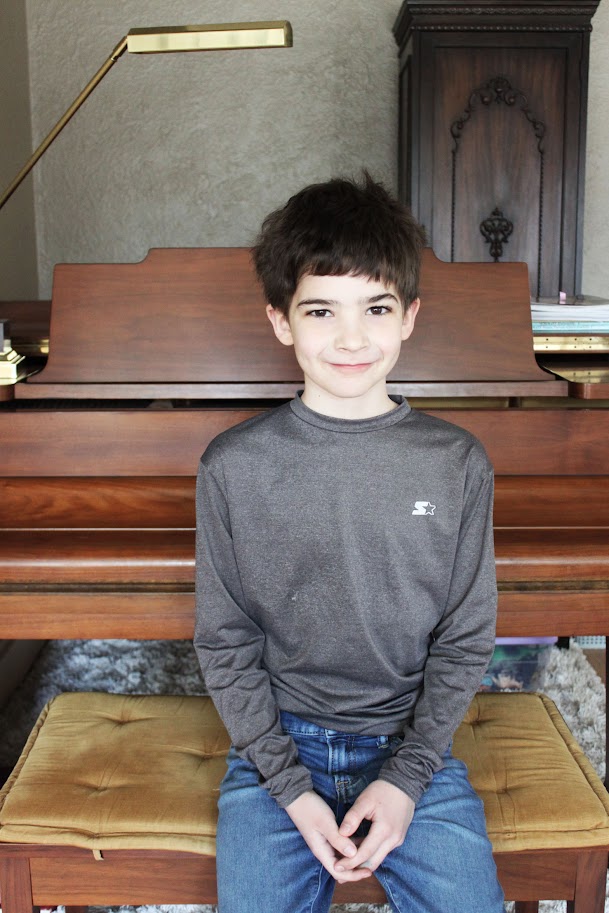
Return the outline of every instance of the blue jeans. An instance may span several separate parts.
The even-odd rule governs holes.
[[[385,890],[391,909],[397,913],[503,913],[503,893],[498,882],[490,843],[487,837],[482,803],[468,781],[466,766],[446,751],[443,769],[437,772],[419,801],[403,844],[390,851],[374,873]],[[218,913],[328,913],[336,882],[313,854],[289,816],[258,782],[258,771],[253,765],[239,757],[231,745],[227,759],[228,769],[220,786],[217,849]],[[296,742],[300,760],[311,772],[314,789],[331,806],[338,824],[364,788],[377,778],[378,771],[400,740],[398,735],[362,736],[320,727],[285,711],[280,711],[281,726]],[[354,836],[366,835],[371,823],[365,818]]]

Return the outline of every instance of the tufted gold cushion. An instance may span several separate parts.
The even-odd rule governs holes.
[[[218,786],[226,770],[225,757],[231,741],[209,697],[129,696],[101,693],[65,693],[52,700],[42,712],[15,769],[0,795],[0,841],[73,845],[95,849],[162,848],[215,854]]]
[[[13,774],[0,794],[0,841],[16,843],[65,844],[102,850],[137,848],[184,850],[214,855],[218,788],[224,772],[229,738],[209,697],[127,696],[99,693],[71,693],[58,696],[43,710]],[[551,701],[540,694],[477,694],[455,738],[454,753],[467,762],[472,783],[484,800],[489,834],[497,851],[588,846],[609,846],[609,797]]]
[[[466,762],[472,784],[484,802],[488,832],[495,851],[507,851],[594,846],[609,846],[609,795],[552,701],[544,695],[533,693],[481,693],[476,696],[455,736],[453,753]]]

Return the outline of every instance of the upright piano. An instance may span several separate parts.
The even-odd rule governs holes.
[[[194,630],[194,486],[198,460],[209,441],[223,429],[287,400],[302,386],[302,375],[291,350],[277,343],[267,320],[247,249],[158,249],[136,264],[59,264],[55,270],[50,317],[48,361],[43,369],[0,389],[0,638],[190,638]],[[498,635],[609,635],[609,390],[595,388],[593,398],[538,365],[534,357],[526,265],[442,263],[428,249],[423,260],[420,310],[415,329],[389,378],[389,391],[403,394],[416,406],[469,429],[482,440],[496,469],[495,532],[499,591]],[[28,326],[40,333],[47,317],[45,309],[0,305],[0,317],[13,316],[16,335],[27,344]]]

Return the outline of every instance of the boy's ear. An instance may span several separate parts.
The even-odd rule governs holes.
[[[418,297],[412,301],[410,305],[403,315],[403,319],[401,335],[402,341],[408,339],[414,328],[415,319],[419,310],[420,304],[420,299]]]
[[[285,345],[293,345],[293,339],[289,322],[286,316],[280,311],[273,308],[270,304],[266,306],[266,313],[268,318],[272,324],[275,334],[279,340]]]

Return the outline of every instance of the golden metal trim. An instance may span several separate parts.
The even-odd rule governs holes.
[[[159,53],[176,52],[291,47],[293,42],[291,26],[287,20],[274,21],[176,26],[153,28],[131,29],[127,36],[127,48],[130,53]]]
[[[25,356],[36,357],[49,356],[49,337],[37,337],[26,338],[14,336],[12,342],[13,346],[18,353]]]
[[[597,368],[588,368],[584,367],[578,368],[562,368],[558,366],[550,369],[555,373],[562,378],[572,383],[596,384],[601,383],[609,383],[609,367]]]
[[[548,335],[546,336],[534,335],[534,352],[604,352],[609,351],[609,335],[584,335],[570,336]]]

